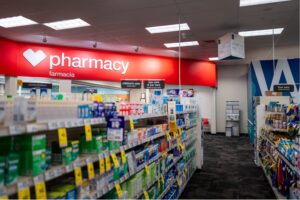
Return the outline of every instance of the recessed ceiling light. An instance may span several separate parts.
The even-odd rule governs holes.
[[[220,59],[217,57],[210,57],[209,60],[212,61],[218,61]]]
[[[284,29],[285,28],[278,28],[274,29],[267,29],[261,30],[247,31],[243,31],[238,33],[240,36],[247,37],[261,36],[270,35],[274,35],[272,34],[276,35],[281,34]]]
[[[250,6],[263,4],[267,4],[274,3],[282,2],[291,1],[289,0],[240,0],[240,7]]]
[[[4,27],[5,28],[17,27],[22,26],[37,24],[38,23],[22,16],[13,16],[15,17],[4,18],[0,19],[0,26]]]
[[[179,47],[179,43],[180,45],[180,47],[194,46],[195,46],[199,45],[198,41],[187,41],[189,42],[174,43],[164,43],[164,45],[168,48],[170,48]]]
[[[162,26],[148,27],[145,28],[146,30],[152,34],[159,33],[170,32],[174,32],[179,31],[180,28],[180,31],[190,30],[190,29],[187,23],[182,23],[180,24],[166,25]]]
[[[60,30],[67,29],[77,28],[82,27],[89,26],[91,25],[79,18],[75,19],[65,20],[53,22],[48,23],[44,23],[44,25],[45,25],[56,30]]]

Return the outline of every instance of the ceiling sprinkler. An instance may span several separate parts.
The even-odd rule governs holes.
[[[93,45],[93,48],[97,48],[97,43],[96,41]]]
[[[42,40],[43,43],[47,43],[47,39],[45,35]]]
[[[138,46],[134,49],[135,53],[137,53],[139,52],[139,47]]]

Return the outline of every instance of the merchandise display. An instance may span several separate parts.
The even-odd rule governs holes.
[[[182,104],[178,101],[175,107],[176,117],[176,131],[169,130],[167,106],[162,99],[155,96],[156,100],[149,104],[139,104],[92,101],[79,101],[28,99],[17,97],[10,99],[1,99],[1,113],[0,144],[3,148],[0,158],[0,174],[1,194],[10,198],[22,197],[24,190],[30,192],[24,197],[37,198],[42,195],[52,199],[59,199],[63,198],[70,199],[102,198],[111,199],[122,198],[169,199],[178,198],[196,168],[196,150],[194,145],[197,139],[198,108],[194,105]],[[39,187],[44,187],[44,193],[40,195]],[[166,109],[152,109],[157,107]],[[31,191],[33,187],[36,191]]]
[[[3,0],[0,4],[0,185],[0,200],[55,199],[138,199],[146,200],[211,199],[300,199],[300,65],[299,50],[300,0],[166,0],[109,0],[105,1],[67,0],[37,1]]]
[[[280,199],[284,198],[299,199],[300,197],[299,183],[300,173],[300,159],[299,136],[300,135],[299,128],[299,105],[294,104],[288,105],[283,105],[276,102],[270,102],[266,107],[265,126],[262,130],[262,134],[260,140],[259,151],[259,155],[263,169],[273,188],[274,192]]]

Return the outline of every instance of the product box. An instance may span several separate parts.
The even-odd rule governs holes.
[[[60,164],[69,165],[73,160],[73,155],[72,148],[70,147],[60,148],[58,143],[57,142],[53,142],[52,145],[52,162],[56,164]]]
[[[0,156],[0,186],[1,188],[4,184],[5,172],[5,158],[4,156]]]
[[[16,182],[18,177],[19,159],[19,155],[14,153],[9,153],[6,158],[5,175],[5,185],[9,185],[14,183]]]
[[[45,172],[47,166],[46,161],[46,151],[44,148],[43,150],[31,151],[23,151],[19,153],[20,157],[19,171],[20,175],[36,176],[44,172]]]
[[[74,161],[78,158],[79,154],[79,141],[77,140],[73,140],[75,141],[69,141],[68,146],[69,147],[72,149],[72,153],[71,151],[72,157],[72,161]]]
[[[21,136],[15,137],[15,148],[13,148],[17,151],[32,151],[41,150],[46,148],[46,135],[23,135]]]

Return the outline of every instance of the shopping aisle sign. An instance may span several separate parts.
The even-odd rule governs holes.
[[[147,80],[145,81],[144,82],[144,89],[164,89],[165,87],[165,82],[161,80]]]

